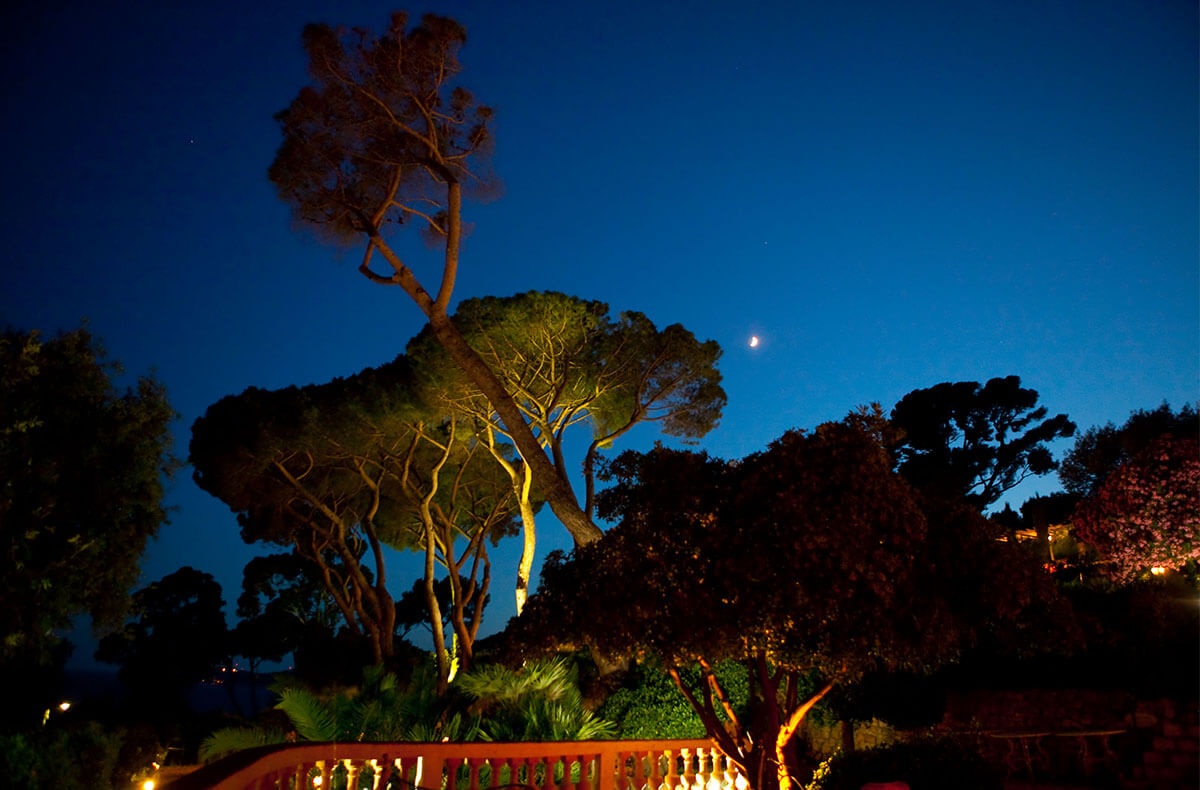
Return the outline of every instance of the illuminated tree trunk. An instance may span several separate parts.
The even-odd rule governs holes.
[[[577,545],[585,545],[599,539],[603,533],[587,517],[580,506],[567,480],[560,474],[535,437],[516,405],[495,374],[469,345],[445,313],[429,315],[429,321],[434,335],[485,396],[500,417],[508,433],[522,457],[530,467],[552,510],[571,535]]]
[[[434,649],[437,666],[437,686],[436,691],[439,696],[445,693],[448,687],[449,666],[446,652],[443,621],[435,590],[435,543],[432,531],[427,529],[424,577],[426,601],[430,614],[430,622],[434,644]]]
[[[531,469],[552,510],[579,546],[599,540],[603,533],[591,521],[580,506],[569,483],[546,454],[507,389],[487,364],[466,341],[450,319],[447,310],[456,277],[461,230],[461,185],[448,177],[447,190],[447,211],[443,276],[436,300],[431,297],[412,272],[386,243],[376,230],[371,233],[367,256],[359,270],[373,282],[401,286],[427,317],[434,336],[487,399],[500,418],[519,453]],[[373,272],[368,267],[371,249],[378,249],[395,272],[389,279]]]
[[[523,549],[518,569],[516,585],[516,612],[520,616],[528,596],[528,588],[533,564],[536,545],[536,534],[533,509],[530,499],[530,491],[532,480],[531,468],[526,463],[523,467],[523,479],[519,493],[519,505],[523,531]]]

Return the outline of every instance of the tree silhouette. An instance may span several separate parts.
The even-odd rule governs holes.
[[[809,436],[789,432],[766,450],[733,466],[706,456],[660,448],[646,454],[623,453],[608,468],[617,485],[600,494],[600,513],[622,519],[598,544],[577,548],[569,559],[554,554],[544,567],[539,590],[512,629],[514,638],[527,646],[586,644],[605,655],[630,656],[647,653],[658,656],[721,749],[739,763],[755,788],[787,786],[799,765],[791,738],[810,708],[837,682],[847,681],[878,660],[923,663],[954,641],[922,636],[922,632],[942,633],[914,594],[913,556],[924,539],[925,521],[908,486],[890,471],[890,458],[867,434],[834,424]],[[711,667],[726,657],[745,663],[751,681],[751,720],[738,718]],[[681,682],[680,669],[698,662],[704,674],[700,690]],[[822,678],[814,693],[801,696],[810,672]],[[886,611],[887,617],[869,618],[870,613]]]
[[[1186,404],[1176,413],[1165,403],[1155,409],[1134,411],[1120,428],[1111,423],[1090,428],[1079,436],[1070,452],[1064,457],[1059,472],[1059,478],[1065,490],[1079,497],[1087,497],[1096,493],[1111,473],[1143,451],[1146,447],[1167,433],[1179,437],[1194,437],[1200,435],[1200,418],[1192,405]]]
[[[268,174],[298,220],[334,242],[366,244],[359,272],[376,284],[400,286],[426,316],[433,335],[488,400],[507,429],[556,515],[578,544],[593,541],[602,534],[582,510],[568,484],[543,451],[509,391],[451,321],[448,312],[459,268],[464,188],[488,186],[492,112],[459,83],[459,51],[465,40],[465,30],[453,20],[433,15],[423,16],[421,24],[410,28],[406,14],[395,13],[385,33],[376,36],[363,30],[337,31],[325,25],[307,25],[303,38],[313,81],[277,117],[284,138]],[[442,251],[441,278],[432,296],[394,245],[395,229],[415,221]],[[386,262],[385,274],[371,267],[376,251]]]
[[[85,328],[45,339],[37,332],[5,331],[0,337],[0,549],[3,553],[4,584],[0,594],[0,663],[40,664],[49,660],[72,616],[87,612],[99,630],[120,625],[127,611],[130,591],[137,581],[141,554],[167,516],[162,504],[163,475],[174,470],[168,427],[174,416],[161,384],[151,378],[141,378],[135,387],[120,392],[112,381],[120,372],[119,365],[106,361],[104,351]]]
[[[1031,476],[1046,474],[1058,467],[1045,443],[1073,435],[1076,426],[1063,413],[1047,419],[1047,408],[1037,406],[1038,392],[1021,387],[1019,376],[991,379],[984,385],[971,381],[941,384],[907,393],[891,412],[891,421],[902,437],[896,449],[898,471],[915,486],[933,494],[946,497],[964,497],[982,511],[999,498],[1001,494]]]
[[[228,641],[220,586],[211,575],[187,566],[134,593],[133,599],[133,620],[121,630],[102,639],[95,655],[100,661],[121,664],[120,677],[133,695],[136,704],[148,711],[159,711],[162,716],[184,708],[186,692],[195,684],[209,675],[228,655]]]
[[[660,660],[720,748],[738,762],[754,788],[788,787],[801,765],[791,738],[814,704],[836,685],[850,684],[870,670],[924,671],[950,659],[985,633],[1008,644],[1028,643],[1031,633],[1023,619],[1053,601],[1053,584],[1018,546],[998,543],[985,518],[964,502],[924,496],[892,471],[892,460],[874,433],[849,423],[829,423],[810,434],[790,431],[761,452],[734,463],[660,447],[648,453],[621,453],[604,472],[616,484],[599,494],[600,515],[621,520],[600,542],[548,558],[539,589],[507,633],[520,655],[584,645],[608,656],[654,656]],[[751,685],[746,715],[738,714],[714,669],[725,658],[743,663]],[[697,662],[702,669],[699,688],[683,681],[681,671]]]

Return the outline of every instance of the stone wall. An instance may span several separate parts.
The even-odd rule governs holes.
[[[943,720],[935,727],[920,731],[898,731],[879,721],[855,726],[855,744],[860,750],[930,734],[951,736],[970,746],[1004,771],[1010,779],[1038,782],[1082,782],[1086,786],[1118,786],[1159,790],[1200,787],[1200,724],[1197,703],[1164,700],[1144,701],[1124,692],[1081,690],[1027,690],[1019,691],[981,691],[949,695]],[[840,724],[807,723],[802,733],[814,754],[824,759],[841,748]]]
[[[1131,786],[1151,788],[1200,788],[1200,722],[1196,703],[1185,704],[1169,700],[1141,701],[1126,721],[1131,729],[1142,736],[1145,747],[1140,758],[1131,768]]]
[[[807,742],[812,752],[821,759],[825,759],[841,749],[842,745],[841,727],[839,722],[821,722],[806,720],[798,736]],[[867,749],[887,745],[905,739],[906,733],[897,730],[878,720],[873,720],[869,722],[856,724],[854,730],[855,749]]]

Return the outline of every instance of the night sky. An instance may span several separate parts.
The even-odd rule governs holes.
[[[552,289],[645,313],[660,326],[678,322],[720,345],[728,408],[702,448],[730,459],[754,452],[791,427],[813,427],[872,400],[889,408],[908,391],[946,381],[1019,374],[1053,413],[1065,412],[1084,429],[1166,401],[1177,407],[1200,393],[1197,8],[1195,2],[676,2],[522,2],[495,0],[412,7],[456,17],[468,30],[463,83],[497,109],[495,168],[506,186],[499,200],[466,206],[469,223],[456,298]],[[20,329],[70,330],[84,318],[131,377],[154,372],[178,413],[175,453],[185,458],[191,423],[215,400],[246,388],[322,382],[391,360],[424,323],[403,292],[370,284],[355,271],[361,250],[338,252],[296,229],[265,175],[280,138],[273,119],[307,80],[298,35],[309,20],[382,28],[394,6],[362,2],[18,2],[0,36],[5,89],[0,140],[8,179],[0,198],[0,322]],[[143,559],[147,583],[188,564],[217,576],[232,614],[245,560],[266,547],[246,547],[226,506],[196,488],[186,467],[170,485],[171,520]],[[509,617],[515,547],[496,553],[491,629]],[[539,560],[568,539],[547,509],[539,519]],[[437,259],[414,237],[406,246],[428,278]],[[1059,489],[1049,476],[1019,489],[1011,501]],[[617,447],[647,448],[656,436],[642,429]],[[415,576],[396,565],[393,589],[407,588]]]

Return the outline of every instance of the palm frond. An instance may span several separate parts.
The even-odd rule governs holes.
[[[199,755],[201,762],[208,763],[234,752],[263,745],[282,743],[286,742],[286,734],[280,730],[271,730],[255,727],[231,727],[217,730],[204,739],[199,748]]]
[[[310,691],[299,688],[289,688],[282,691],[280,701],[275,707],[283,711],[289,718],[299,737],[304,740],[315,741],[331,741],[338,740],[340,735],[338,724],[338,718],[330,705],[326,704]]]

